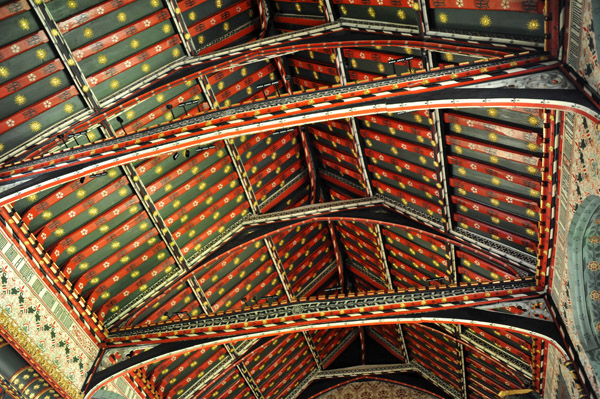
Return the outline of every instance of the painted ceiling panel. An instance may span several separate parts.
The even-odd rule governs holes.
[[[462,310],[474,298],[487,300],[483,289],[537,278],[531,301],[539,301],[542,281],[535,261],[543,252],[545,207],[557,189],[550,175],[554,154],[551,135],[558,111],[524,107],[515,108],[421,105],[444,94],[445,88],[470,84],[470,78],[494,82],[503,73],[514,75],[551,69],[552,63],[532,55],[545,38],[549,16],[541,1],[485,0],[335,0],[327,1],[181,0],[14,2],[0,6],[0,23],[6,33],[0,39],[0,160],[28,161],[45,158],[30,169],[41,176],[57,164],[77,177],[14,202],[3,209],[21,229],[14,235],[53,271],[52,280],[64,281],[65,296],[74,296],[97,323],[112,330],[150,326],[168,331],[181,323],[199,323],[219,317],[240,317],[228,335],[247,333],[264,321],[265,337],[201,349],[184,349],[197,335],[171,341],[182,351],[154,358],[126,376],[151,398],[291,398],[347,355],[367,366],[365,348],[373,344],[391,366],[409,365],[453,397],[488,398],[505,389],[541,388],[544,340],[486,325],[396,324],[401,307],[373,310],[363,316],[369,326],[341,325],[338,319],[353,321],[366,311],[360,304],[348,312],[331,307],[313,319],[327,328],[306,330],[310,322],[281,316],[266,322],[266,317],[290,306],[292,313],[307,301],[345,304],[375,295],[415,295],[413,312]],[[136,349],[106,346],[115,371],[131,358],[162,347],[140,335]],[[508,304],[485,309],[530,317],[530,322],[548,313],[546,306]],[[0,168],[0,175],[27,185],[28,163],[16,172]],[[403,95],[421,104],[399,113]]]

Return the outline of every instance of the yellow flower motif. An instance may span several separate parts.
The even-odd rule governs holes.
[[[52,216],[53,216],[51,211],[47,211],[43,212],[41,216],[42,216],[43,219],[48,220],[52,218]]]
[[[126,112],[126,117],[128,120],[132,120],[135,116],[135,112],[134,110],[130,110]]]
[[[139,46],[139,41],[136,39],[132,39],[130,43],[130,47],[133,49],[137,49]]]
[[[14,100],[16,105],[20,106],[24,105],[26,102],[26,98],[24,95],[18,94],[20,95],[16,95]]]
[[[491,26],[492,22],[491,18],[487,15],[483,15],[480,19],[480,25],[483,27],[487,27]]]
[[[531,31],[534,31],[539,29],[540,28],[540,24],[538,20],[536,19],[532,19],[528,21],[527,25],[527,29]]]
[[[87,38],[91,38],[94,34],[93,30],[92,29],[88,27],[89,28],[85,28],[83,32],[83,36]]]
[[[37,58],[40,60],[45,60],[47,57],[47,51],[44,49],[37,49],[35,53]]]
[[[96,207],[93,207],[88,210],[88,214],[91,216],[93,216],[97,215],[99,211],[98,210]],[[102,232],[102,225],[100,229]]]
[[[0,66],[0,77],[5,78],[6,78],[10,75],[9,71],[6,67],[2,66],[1,68]]]
[[[61,85],[62,84],[62,80],[58,77],[55,76],[50,79],[50,85],[53,87],[57,87]]]
[[[127,20],[127,16],[126,13],[122,12],[119,12],[117,16],[117,20],[122,23],[126,21]]]
[[[19,27],[23,30],[29,30],[30,28],[30,26],[29,21],[25,18],[21,18],[18,22]]]
[[[104,55],[99,55],[97,59],[99,64],[106,64],[107,62],[107,57]]]
[[[110,88],[113,90],[115,90],[119,88],[120,86],[120,84],[118,80],[117,79],[113,79],[110,83]]]
[[[438,17],[439,22],[440,22],[444,24],[448,22],[448,18],[447,14],[444,13],[440,13]]]
[[[173,49],[171,53],[172,53],[173,58],[178,58],[180,56],[181,52],[179,48],[177,47]]]
[[[33,133],[34,132],[38,132],[42,127],[41,123],[37,121],[32,121],[29,126]]]
[[[121,245],[120,242],[116,241],[115,241],[111,243],[111,248],[114,249],[118,249],[120,246]]]
[[[163,33],[168,34],[171,30],[171,25],[168,23],[166,23],[162,25],[162,29]]]
[[[82,189],[81,189],[76,192],[76,196],[80,199],[84,198],[86,194],[86,191]]]
[[[192,11],[188,14],[188,18],[192,21],[195,21],[197,17],[196,13],[193,11]]]
[[[67,103],[63,106],[63,110],[68,114],[72,113],[74,111],[74,107],[73,104],[69,103]]]
[[[151,69],[150,65],[146,63],[144,63],[141,67],[141,68],[144,73],[148,73]]]
[[[65,232],[63,228],[59,228],[55,230],[54,234],[58,237],[64,236]]]

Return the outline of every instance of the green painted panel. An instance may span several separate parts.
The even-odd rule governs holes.
[[[0,46],[4,46],[23,37],[31,35],[43,29],[37,20],[33,11],[26,11],[8,18],[2,22],[3,29],[2,30],[2,35],[0,35]]]
[[[152,4],[153,0],[144,0],[140,1],[135,1],[127,5],[91,21],[63,35],[70,49],[75,49],[80,47],[85,44],[95,41],[115,30],[124,27],[141,18],[158,10],[159,3],[156,8]]]
[[[13,114],[29,108],[39,101],[69,87],[70,83],[70,79],[65,71],[58,71],[52,75],[38,81],[33,84],[21,89],[16,93],[1,99],[0,100],[0,119],[3,119]],[[51,103],[48,103],[48,106],[55,106]]]
[[[342,17],[352,18],[371,21],[375,23],[379,21],[408,25],[414,25],[416,29],[419,20],[418,11],[416,11],[412,8],[404,8],[384,6],[374,7],[370,7],[359,5],[351,5],[346,4],[338,6],[338,11]]]
[[[80,96],[72,98],[56,107],[52,108],[47,111],[37,115],[30,120],[13,128],[7,132],[3,134],[0,140],[0,152],[15,148],[32,138],[38,136],[40,131],[45,130],[58,123],[77,114],[78,112],[88,107]]]
[[[58,58],[51,44],[45,43],[27,51],[21,53],[1,63],[2,69],[2,73],[0,73],[0,84],[13,79],[23,74],[52,60]]]
[[[123,88],[144,76],[144,74],[154,71],[183,56],[184,53],[181,45],[177,45],[152,57],[147,59],[143,64],[135,66],[103,82],[92,88],[92,90],[98,98],[103,99],[108,97],[116,91]],[[143,69],[145,64],[149,66],[147,72]]]
[[[480,32],[484,34],[504,34],[514,36],[520,36],[539,39],[542,39],[544,31],[544,15],[538,14],[521,12],[507,11],[473,10],[461,9],[433,9],[430,23],[434,29],[445,30],[453,30],[463,32]]]
[[[131,39],[124,40],[94,55],[81,60],[79,64],[84,74],[89,77],[97,72],[106,68],[139,52],[143,49],[152,47],[156,43],[172,35],[174,31],[174,29],[170,21],[167,20],[137,34]]]

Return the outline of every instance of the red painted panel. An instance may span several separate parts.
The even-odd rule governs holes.
[[[491,156],[495,156],[504,159],[513,161],[524,164],[533,166],[539,169],[541,166],[541,159],[537,157],[527,155],[514,150],[506,150],[500,147],[492,145],[488,143],[484,144],[474,141],[468,139],[464,139],[453,136],[446,136],[446,144],[458,146]]]
[[[369,157],[374,164],[377,164],[377,161],[381,161],[386,162],[390,164],[407,170],[421,175],[433,180],[437,181],[438,179],[436,172],[420,166],[411,163],[386,154],[381,153],[370,149],[365,147],[365,154]]]
[[[26,0],[17,0],[12,2],[11,2],[0,7],[0,20],[2,20],[12,16],[16,15],[25,11],[30,10],[30,6]]]
[[[452,155],[447,157],[449,164],[456,165],[476,171],[511,182],[539,191],[541,186],[540,181],[510,172],[510,171],[494,167],[473,161],[457,157]]]
[[[434,8],[461,9],[477,10],[496,11],[513,11],[533,13],[543,13],[544,9],[544,1],[536,1],[532,7],[531,2],[524,3],[520,0],[487,0],[485,3],[485,7],[482,7],[483,2],[476,0],[464,0],[460,4],[451,0],[447,2],[443,1],[429,0],[429,7]]]
[[[509,137],[536,144],[536,145],[541,146],[541,137],[536,133],[529,130],[509,126],[495,121],[493,122],[472,116],[465,116],[451,113],[447,113],[443,115],[446,123],[456,123],[465,126],[477,129],[500,134],[504,136]]]
[[[64,69],[64,66],[59,59],[54,59],[53,61],[27,72],[12,80],[0,85],[0,99],[17,92],[22,89],[34,83],[38,80],[41,80],[57,71]]]

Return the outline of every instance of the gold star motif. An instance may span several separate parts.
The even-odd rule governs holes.
[[[18,24],[21,29],[26,31],[30,29],[30,25],[28,20],[25,18],[21,18],[18,22]]]
[[[72,113],[74,110],[74,106],[70,103],[68,103],[64,105],[63,110],[68,114]]]
[[[439,21],[444,24],[448,22],[448,18],[447,14],[443,13],[440,13],[438,17]]]
[[[45,60],[47,57],[47,51],[44,49],[37,49],[35,53],[37,58],[40,60]]]
[[[162,29],[163,33],[168,34],[171,30],[171,25],[169,23],[165,23],[164,25],[163,23]]]
[[[10,75],[9,71],[6,67],[2,66],[1,68],[0,66],[0,77],[5,78],[6,78]]]
[[[130,110],[126,112],[126,117],[128,120],[132,120],[135,116],[135,112],[134,110]]]
[[[176,47],[172,50],[172,54],[173,58],[177,58],[179,57],[181,53],[180,49]]]
[[[405,11],[400,9],[400,10],[397,11],[397,17],[401,20],[402,20],[406,19],[406,15]]]
[[[224,32],[225,30],[226,32],[229,31],[229,22],[225,22],[223,25]]]
[[[133,39],[130,43],[130,47],[133,49],[135,49],[139,47],[139,41],[137,39]]]
[[[119,12],[117,16],[117,20],[122,23],[123,23],[127,20],[127,16],[125,12]]]
[[[67,3],[67,6],[72,9],[75,9],[77,6],[77,2],[73,0],[69,0]]]
[[[98,62],[99,64],[103,64],[107,63],[107,57],[104,55],[99,55],[98,58]]]
[[[195,21],[197,17],[195,12],[193,11],[191,11],[188,15],[188,17],[191,21]]]
[[[42,127],[41,123],[37,121],[32,121],[29,126],[33,133],[34,132],[38,132]]]
[[[26,98],[24,95],[18,94],[20,95],[16,95],[14,100],[16,105],[20,106],[24,105],[26,102]]]
[[[534,31],[539,29],[540,28],[540,24],[538,20],[536,19],[531,19],[533,20],[529,20],[527,24],[527,29],[531,31]]]
[[[160,1],[158,0],[151,0],[150,3],[152,7],[156,8],[160,5]]]
[[[91,38],[94,34],[92,29],[90,28],[85,28],[83,32],[84,37],[89,38]]]
[[[480,19],[480,25],[483,27],[487,27],[491,26],[492,22],[491,18],[487,15],[483,15]]]
[[[142,65],[141,68],[144,73],[148,73],[151,69],[150,65],[146,63]]]
[[[50,79],[50,85],[54,87],[57,87],[61,85],[62,84],[62,80],[58,77],[55,76]]]
[[[113,90],[115,90],[119,88],[120,84],[118,80],[114,79],[110,82],[110,88]]]

